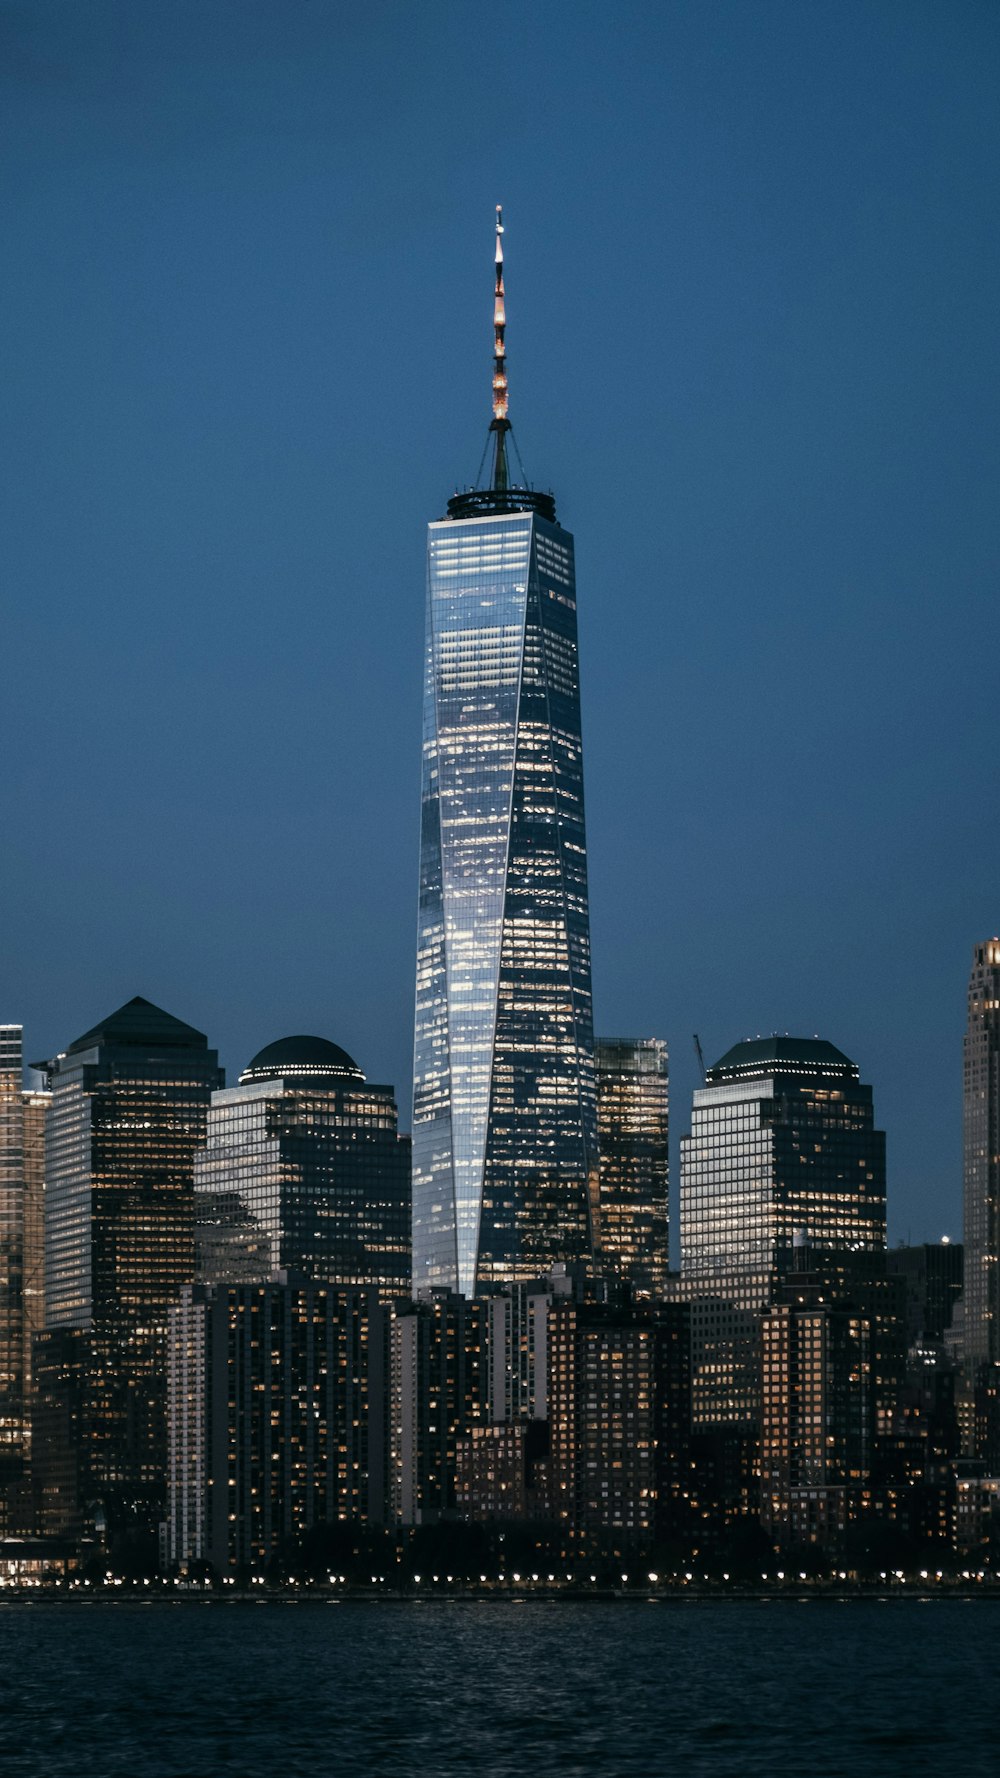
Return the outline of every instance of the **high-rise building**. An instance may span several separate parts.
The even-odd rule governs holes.
[[[0,1026],[0,1534],[9,1530],[13,1494],[22,1479],[25,1455],[23,1289],[24,1231],[22,1028],[16,1024]]]
[[[832,1300],[861,1288],[885,1296],[886,1195],[884,1133],[875,1129],[872,1090],[860,1082],[858,1066],[827,1041],[776,1036],[737,1044],[707,1073],[705,1085],[694,1092],[691,1134],[682,1138],[680,1206],[681,1275],[668,1292],[691,1302],[694,1423],[698,1428],[741,1427],[752,1445],[759,1433],[761,1373],[760,1314],[776,1300],[781,1282],[809,1256],[814,1264],[825,1255]],[[877,1400],[883,1413],[890,1384],[878,1371]],[[892,1339],[882,1342],[888,1371]]]
[[[35,1517],[30,1488],[32,1373],[32,1340],[41,1325],[44,1297],[42,1229],[44,1134],[49,1094],[23,1088],[22,1026],[0,1024],[0,1535],[33,1529]]]
[[[389,1359],[389,1516],[401,1525],[429,1524],[456,1510],[456,1474],[458,1442],[489,1419],[490,1371],[488,1337],[488,1304],[435,1288],[408,1303],[396,1302],[389,1311],[388,1355]]]
[[[599,1163],[599,1230],[601,1262],[629,1282],[637,1299],[661,1299],[669,1266],[668,1056],[666,1043],[658,1039],[601,1039],[595,1044]]]
[[[829,1544],[843,1532],[869,1475],[872,1456],[872,1418],[870,1410],[871,1328],[868,1319],[855,1309],[828,1301],[824,1290],[805,1284],[785,1301],[772,1306],[762,1317],[763,1373],[761,1459],[761,1505],[763,1522],[779,1542]]]
[[[741,1295],[767,1302],[773,1281],[793,1268],[796,1249],[882,1253],[886,1244],[885,1135],[874,1127],[872,1088],[860,1083],[858,1066],[828,1041],[776,1036],[738,1044],[707,1072],[705,1085],[694,1093],[691,1134],[681,1140],[681,1267],[683,1276],[731,1280]]]
[[[225,1079],[204,1035],[138,996],[82,1036],[48,1065],[53,1096],[46,1141],[45,1256],[46,1327],[36,1344],[35,1458],[47,1528],[74,1532],[89,1523],[106,1526],[109,1534],[154,1528],[163,1515],[166,1470],[165,1349],[168,1310],[194,1273],[194,1154],[204,1142],[210,1095]]]
[[[282,1270],[341,1287],[376,1288],[384,1301],[410,1292],[410,1142],[399,1134],[394,1089],[368,1083],[361,1069],[342,1048],[322,1038],[299,1036],[281,1040],[260,1051],[242,1073],[238,1085],[212,1094],[205,1149],[195,1160],[196,1226],[199,1280],[210,1283],[264,1280]]]
[[[512,483],[509,464],[502,227],[498,212],[496,246],[494,398],[490,484],[452,497],[445,518],[429,526],[421,845],[414,1063],[413,1285],[455,1288],[467,1295],[544,1273],[552,1263],[590,1257],[597,1163],[589,927],[573,539],[557,522],[553,496]]]
[[[206,1561],[220,1573],[263,1566],[281,1549],[318,1526],[344,1521],[382,1521],[385,1501],[385,1314],[374,1291],[342,1290],[302,1281],[272,1280],[266,1283],[186,1287],[169,1313],[168,1374],[169,1471],[166,1559],[182,1569]]]
[[[966,1364],[972,1374],[983,1363],[1000,1363],[1000,938],[975,945],[968,992],[968,1017],[964,1045],[964,1338]]]

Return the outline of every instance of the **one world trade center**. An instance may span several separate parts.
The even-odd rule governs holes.
[[[493,416],[488,439],[489,483],[449,499],[446,517],[429,525],[413,1125],[413,1287],[447,1286],[469,1296],[540,1275],[555,1262],[589,1259],[595,1243],[597,1157],[590,950],[573,539],[557,522],[553,497],[515,482],[510,465],[502,217],[498,209],[495,258]]]

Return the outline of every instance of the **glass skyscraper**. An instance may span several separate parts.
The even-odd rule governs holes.
[[[589,1257],[593,1247],[592,1202],[596,1202],[596,1127],[588,908],[573,539],[557,522],[553,496],[511,484],[508,468],[502,226],[497,218],[492,484],[451,498],[446,518],[429,525],[413,1132],[413,1286],[441,1285],[469,1295],[518,1279],[536,1277],[553,1263]]]
[[[975,946],[968,993],[968,1017],[964,1046],[964,1243],[965,1247],[964,1318],[965,1357],[973,1373],[980,1364],[1000,1362],[1000,937]]]
[[[595,1048],[600,1166],[599,1218],[601,1262],[626,1279],[639,1299],[661,1300],[669,1266],[669,1163],[668,1140],[669,1092],[667,1044],[661,1039],[598,1039]]]
[[[196,1275],[204,1284],[264,1281],[283,1271],[327,1284],[375,1288],[386,1301],[410,1293],[410,1143],[398,1134],[393,1088],[368,1083],[362,1070],[339,1045],[313,1036],[296,1036],[270,1044],[242,1072],[238,1086],[213,1092],[204,1149],[194,1158]]]

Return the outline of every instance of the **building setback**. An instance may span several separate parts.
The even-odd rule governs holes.
[[[200,1282],[261,1281],[284,1271],[344,1287],[375,1288],[385,1302],[410,1290],[410,1142],[400,1135],[393,1088],[368,1083],[361,1069],[343,1049],[325,1039],[298,1035],[263,1048],[241,1075],[238,1086],[212,1094],[205,1148],[195,1159],[197,1275]]]
[[[194,1271],[194,1153],[204,1140],[210,1096],[224,1078],[203,1034],[137,996],[47,1064],[53,1096],[46,1137],[45,1272],[46,1325],[36,1344],[35,1411],[35,1464],[46,1528],[57,1533],[106,1528],[113,1544],[120,1534],[154,1532],[163,1516],[166,1482],[165,1352],[168,1310]]]
[[[446,1287],[468,1296],[590,1256],[597,1169],[589,924],[573,539],[556,521],[553,496],[512,484],[509,468],[502,231],[498,213],[496,245],[494,407],[490,484],[451,498],[445,518],[429,526],[420,875],[414,1061],[413,1178],[414,1288]]]
[[[599,1163],[599,1213],[597,1225],[601,1264],[628,1282],[637,1300],[661,1300],[669,1266],[669,1097],[667,1044],[660,1039],[599,1039],[595,1045]]]

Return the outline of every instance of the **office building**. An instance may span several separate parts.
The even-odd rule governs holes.
[[[238,1086],[214,1092],[208,1116],[206,1146],[195,1160],[198,1278],[205,1283],[264,1280],[281,1271],[344,1287],[375,1288],[384,1302],[410,1291],[410,1142],[400,1135],[393,1088],[368,1083],[361,1069],[342,1048],[322,1038],[300,1036],[277,1041],[259,1052],[241,1075]]]
[[[200,1032],[138,996],[89,1031],[47,1065],[52,1093],[46,1144],[45,1239],[45,1330],[36,1343],[35,1462],[47,1530],[56,1531],[106,1530],[113,1544],[118,1535],[149,1533],[163,1518],[166,1475],[165,1351],[168,1310],[194,1272],[194,1154],[204,1141],[211,1093],[223,1082],[216,1055]]]
[[[183,1571],[207,1562],[219,1575],[261,1569],[281,1550],[288,1550],[315,1526],[343,1521],[382,1522],[385,1498],[385,1315],[375,1291],[342,1290],[299,1280],[276,1279],[266,1283],[186,1287],[170,1312],[167,1359],[169,1448],[166,1560]]]
[[[590,1258],[597,1179],[590,952],[573,537],[557,523],[553,497],[513,483],[510,474],[501,224],[498,217],[496,244],[494,395],[490,483],[449,499],[446,517],[429,526],[420,876],[414,1067],[413,1190],[413,1285],[457,1289],[467,1296],[544,1273],[552,1263]]]
[[[968,1012],[964,1046],[963,1104],[964,1114],[964,1332],[965,1360],[971,1375],[984,1363],[1000,1364],[1000,938],[975,945],[968,991]]]
[[[44,1092],[23,1089],[22,1026],[0,1024],[0,1536],[33,1531],[36,1516],[31,1487],[32,1340],[40,1328],[44,1299],[42,1211],[44,1179],[44,1132],[49,1096]]]
[[[637,1300],[661,1300],[669,1266],[668,1056],[666,1043],[657,1039],[602,1039],[595,1044],[599,1164],[599,1212],[600,1264],[628,1282]]]
[[[824,1269],[831,1300],[856,1300],[859,1288],[875,1295],[881,1328],[873,1370],[874,1414],[885,1420],[902,1363],[896,1349],[895,1294],[886,1284],[885,1136],[875,1128],[871,1087],[860,1083],[858,1066],[824,1040],[774,1036],[740,1043],[720,1059],[694,1094],[691,1134],[682,1139],[680,1203],[681,1275],[667,1286],[667,1295],[691,1303],[693,1423],[702,1432],[725,1429],[741,1442],[738,1460],[730,1466],[742,1497],[752,1498],[760,1434],[762,1357],[760,1315],[778,1299],[781,1283],[794,1271]]]

